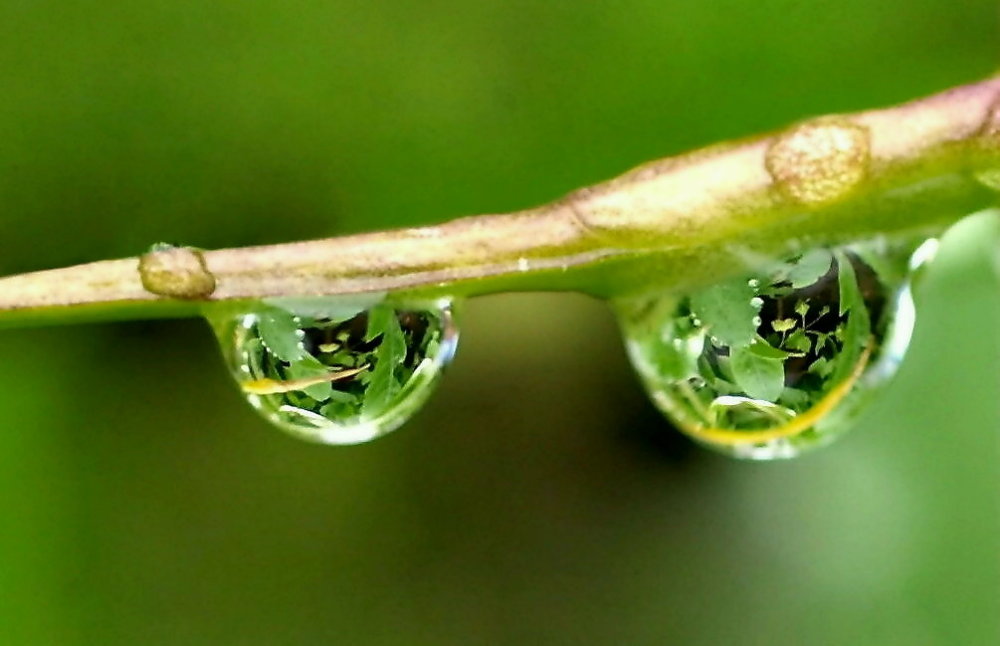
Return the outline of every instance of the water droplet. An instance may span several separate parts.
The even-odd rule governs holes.
[[[909,343],[915,315],[907,279],[919,267],[907,265],[915,244],[872,242],[803,253],[756,276],[761,304],[758,317],[744,317],[750,298],[746,276],[693,294],[632,298],[616,302],[628,353],[654,403],[683,431],[698,441],[733,456],[754,459],[787,458],[826,443],[849,427],[864,403],[893,375]]]
[[[758,279],[752,278],[747,281],[749,287],[756,290],[760,286],[760,282]]]
[[[381,296],[365,299],[339,297],[270,299],[256,304],[252,309],[229,316],[213,316],[212,323],[233,376],[248,402],[274,425],[302,439],[327,444],[354,444],[368,441],[396,429],[409,419],[429,397],[444,367],[454,356],[458,337],[450,300],[404,304],[386,301]]]
[[[208,269],[203,255],[200,251],[189,247],[176,246],[164,243],[157,243],[152,246],[149,252],[139,258],[138,270],[143,287],[149,292],[163,296],[188,299],[203,298],[212,294],[216,287],[216,279]]]
[[[794,201],[807,206],[822,206],[839,200],[848,195],[863,179],[867,173],[870,160],[869,131],[864,127],[844,119],[827,117],[803,123],[778,136],[765,153],[765,165],[780,192]]]

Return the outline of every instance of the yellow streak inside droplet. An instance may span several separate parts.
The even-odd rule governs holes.
[[[862,353],[850,376],[839,384],[811,408],[778,427],[756,431],[741,431],[721,428],[686,426],[684,431],[696,439],[711,443],[731,446],[736,445],[757,444],[779,439],[793,437],[809,429],[833,409],[848,393],[863,373],[871,354],[873,344],[869,343]]]
[[[333,382],[349,378],[367,370],[370,367],[366,364],[358,368],[330,372],[326,374],[317,376],[285,381],[275,380],[266,378],[241,382],[240,386],[244,393],[260,395],[278,394],[302,390],[310,386],[326,382]]]

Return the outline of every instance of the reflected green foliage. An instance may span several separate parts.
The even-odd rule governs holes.
[[[461,354],[426,409],[400,432],[356,449],[316,447],[276,433],[245,406],[226,374],[211,333],[194,321],[4,331],[0,455],[0,631],[4,645],[356,644],[360,646],[470,644],[811,644],[948,645],[998,643],[995,601],[999,552],[997,417],[997,219],[978,217],[955,228],[927,273],[914,343],[898,377],[843,441],[794,463],[747,466],[689,447],[646,401],[626,362],[613,320],[601,304],[566,295],[491,298],[469,303]],[[140,253],[158,239],[211,249],[427,223],[476,212],[499,212],[537,204],[646,160],[782,125],[806,116],[888,104],[985,76],[998,67],[996,0],[803,3],[772,0],[578,2],[207,2],[106,0],[100,3],[4,2],[0,8],[0,203],[4,224],[0,269],[6,274]]]
[[[841,249],[819,249],[801,253],[759,275],[740,277],[686,296],[657,294],[622,300],[617,304],[627,350],[654,403],[694,438],[732,455],[756,459],[793,458],[806,449],[824,445],[854,422],[862,401],[870,400],[873,389],[883,387],[903,359],[912,332],[914,312],[906,273],[914,243],[876,240]],[[861,257],[878,258],[877,266],[891,268],[884,276],[862,261]],[[712,437],[716,430],[741,432],[745,437]]]
[[[269,303],[259,303],[237,314],[213,320],[221,348],[237,385],[252,406],[277,427],[306,440],[330,444],[354,444],[370,440],[390,432],[406,422],[430,396],[443,368],[455,354],[457,329],[452,321],[450,302],[402,305],[384,302],[368,305],[363,297],[352,306],[350,299],[334,297],[326,299],[274,299]]]

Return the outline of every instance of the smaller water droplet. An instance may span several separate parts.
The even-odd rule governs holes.
[[[913,270],[931,255],[932,244],[921,245],[908,266],[915,243],[877,240],[795,256],[752,279],[760,283],[758,317],[742,318],[747,302],[738,297],[749,283],[745,277],[720,285],[686,296],[669,295],[627,299],[616,303],[629,356],[655,404],[682,430],[699,442],[734,456],[753,459],[787,458],[828,442],[850,426],[864,403],[893,375],[907,348],[915,318],[907,281]],[[728,308],[718,295],[734,295]],[[713,328],[726,329],[726,336],[712,334]]]
[[[762,298],[756,296],[750,299],[750,305],[755,309],[760,309],[764,302]]]
[[[454,356],[458,338],[450,300],[410,303],[386,302],[379,296],[373,299],[334,297],[268,300],[237,314],[211,320],[234,378],[247,401],[271,423],[301,439],[328,444],[357,444],[391,432],[409,419],[431,395],[443,368]]]

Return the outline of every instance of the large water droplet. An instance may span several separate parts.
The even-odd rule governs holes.
[[[234,378],[248,402],[273,424],[302,439],[329,444],[354,444],[368,441],[394,430],[410,418],[430,396],[443,368],[455,354],[458,336],[450,300],[415,303],[384,302],[380,297],[346,300],[342,297],[273,299],[257,303],[253,309],[224,317],[214,317],[212,322]]]
[[[736,457],[763,459],[794,457],[806,449],[825,444],[851,425],[862,404],[894,373],[908,345],[915,316],[907,278],[918,268],[908,263],[914,244],[889,244],[882,240],[838,248],[816,248],[750,278],[743,276],[691,294],[633,298],[616,302],[628,353],[654,403],[682,430],[698,441]],[[913,257],[926,259],[929,254],[921,252]]]

